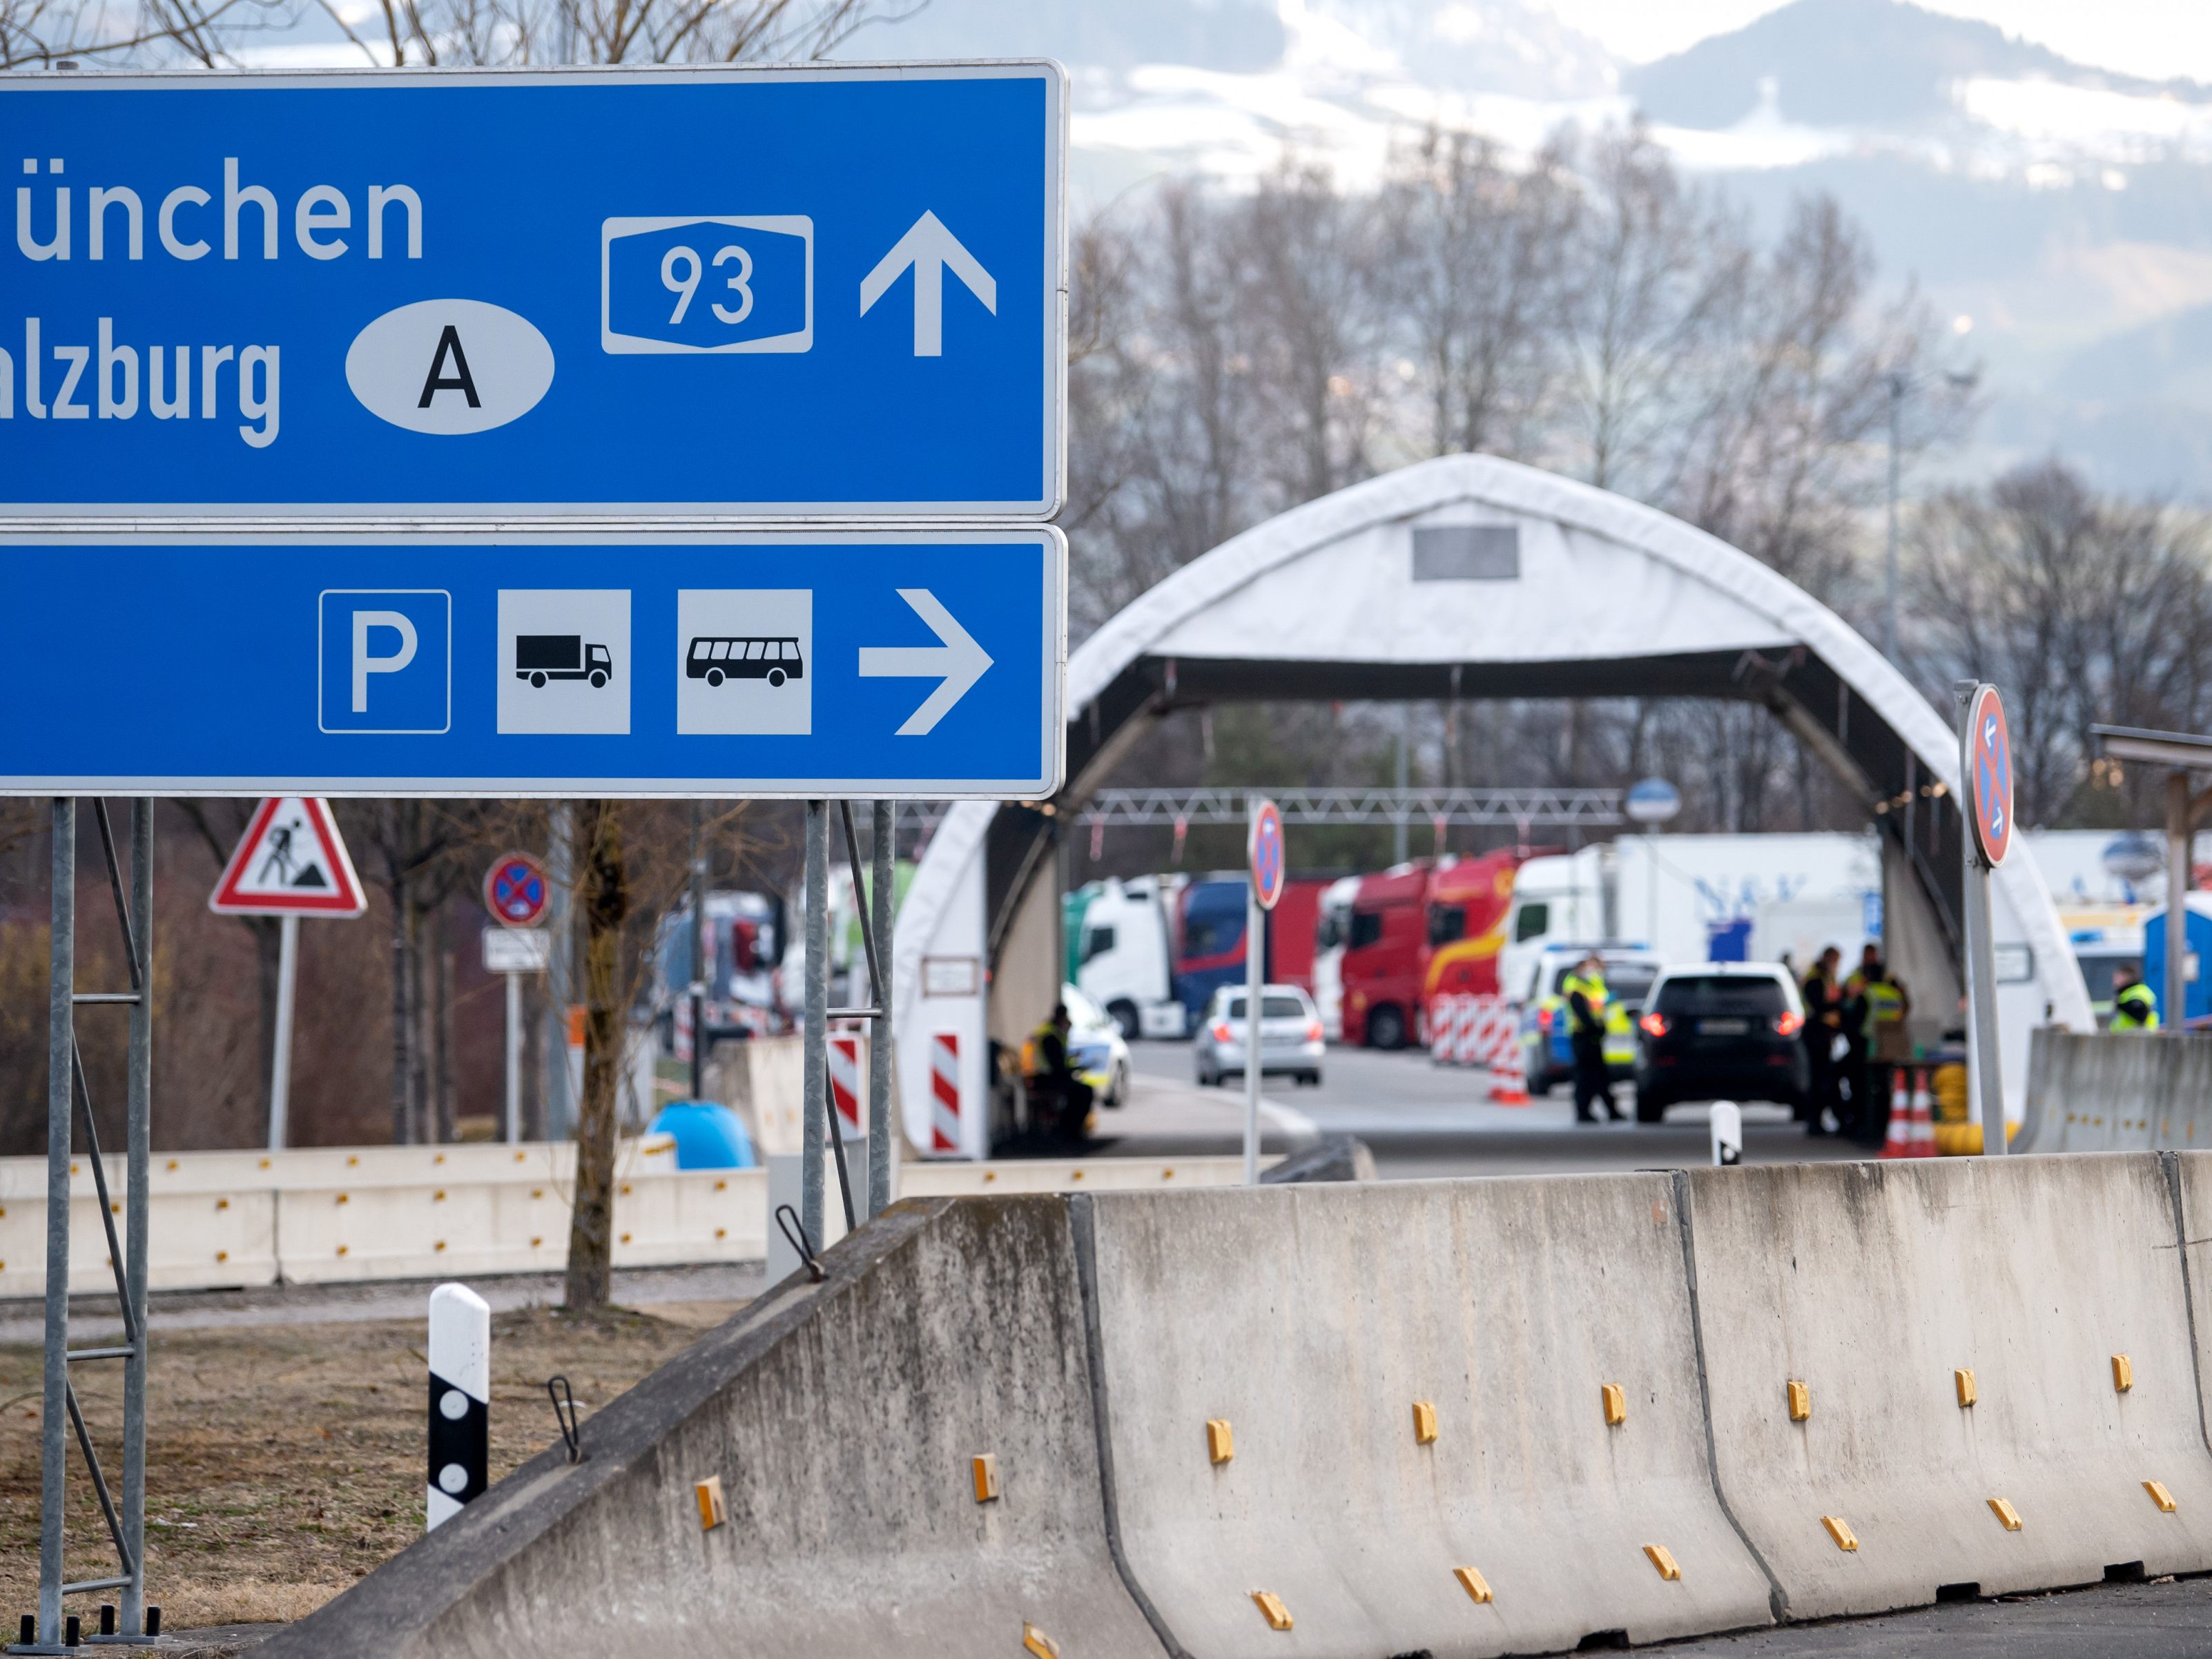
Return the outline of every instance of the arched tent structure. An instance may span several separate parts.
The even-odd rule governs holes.
[[[1407,467],[1291,510],[1226,542],[1151,589],[1075,650],[1068,665],[1067,780],[1057,801],[1036,807],[966,803],[953,809],[927,850],[899,920],[895,978],[904,1122],[919,1148],[976,1158],[987,1150],[985,1062],[988,1037],[1018,1042],[1048,1010],[1060,982],[1059,830],[1154,722],[1177,708],[1231,700],[1674,696],[1730,697],[1764,704],[1864,801],[1881,836],[1886,946],[1923,1011],[1948,1011],[1962,983],[1961,837],[1954,726],[1840,617],[1768,567],[1692,526],[1611,493],[1496,458],[1454,456]],[[2045,1021],[2092,1030],[2087,989],[2033,855],[2019,842],[1995,883],[2002,1058],[2013,1116],[2022,1108],[2029,1030]]]

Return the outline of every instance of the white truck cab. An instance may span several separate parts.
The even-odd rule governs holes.
[[[1118,1024],[1126,1040],[1149,1037],[1182,1038],[1188,1035],[1186,1012],[1173,994],[1171,915],[1177,878],[1143,877],[1127,880],[1107,879],[1083,912],[1077,981],[1081,991]]]

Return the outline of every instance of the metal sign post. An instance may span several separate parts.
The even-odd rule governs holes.
[[[1262,798],[1254,802],[1248,834],[1247,1006],[1245,1036],[1245,1108],[1243,1133],[1243,1182],[1248,1187],[1258,1182],[1259,1115],[1263,1058],[1266,918],[1279,900],[1286,884],[1286,857],[1281,815],[1273,801]]]
[[[385,518],[1049,519],[1064,495],[1066,74],[1053,63],[1030,63],[303,74],[11,76],[0,91],[0,149],[27,161],[18,194],[26,258],[9,267],[9,466],[0,473],[0,514]]]
[[[1985,1156],[2002,1156],[2008,1152],[2008,1132],[2000,1066],[1990,876],[2008,853],[2013,833],[2013,775],[2008,724],[1996,688],[1979,682],[1960,682],[1958,687],[1963,811],[1970,826],[1963,854],[1969,1030],[1974,1085]]]

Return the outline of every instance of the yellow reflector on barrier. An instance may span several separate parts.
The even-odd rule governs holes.
[[[1228,1419],[1208,1419],[1206,1425],[1207,1446],[1210,1461],[1218,1465],[1231,1461],[1234,1454],[1231,1425]]]
[[[1433,1443],[1437,1437],[1437,1415],[1433,1403],[1416,1401],[1413,1405],[1413,1413],[1415,1438],[1418,1443],[1425,1445]]]
[[[1614,1383],[1601,1384],[1601,1398],[1604,1419],[1607,1426],[1619,1426],[1626,1421],[1626,1406],[1625,1393],[1620,1385]]]
[[[1060,1659],[1060,1651],[1055,1644],[1033,1625],[1024,1623],[1023,1644],[1024,1651],[1038,1659]]]
[[[1472,1566],[1461,1566],[1454,1569],[1454,1576],[1474,1601],[1479,1604],[1490,1604],[1493,1600],[1492,1591],[1480,1571]]]
[[[2113,1385],[2116,1392],[2125,1393],[2131,1389],[2133,1382],[2131,1361],[2128,1354],[2116,1353],[2112,1356],[2111,1362]]]
[[[978,1504],[992,1501],[1000,1497],[994,1454],[984,1454],[974,1456],[971,1465],[975,1498]]]
[[[2142,1485],[2161,1512],[2171,1513],[2175,1511],[2177,1505],[2167,1489],[2159,1480],[2147,1480]]]
[[[2021,1529],[2022,1521],[2014,1507],[2006,1498],[1992,1498],[1987,1500],[1989,1507],[1999,1520],[2006,1530],[2016,1532]]]
[[[1793,1379],[1786,1382],[1786,1395],[1790,1420],[1802,1423],[1809,1419],[1810,1412],[1809,1388],[1803,1382]]]
[[[1972,1407],[1978,1401],[1978,1390],[1974,1372],[1969,1368],[1961,1368],[1954,1370],[1954,1385],[1958,1406],[1961,1408]]]
[[[1681,1576],[1680,1570],[1669,1552],[1663,1545],[1648,1544],[1643,1547],[1644,1552],[1662,1579],[1670,1582],[1679,1581]]]
[[[702,1530],[712,1530],[725,1523],[726,1517],[724,1499],[719,1476],[713,1476],[695,1484],[695,1495]]]
[[[1293,1620],[1282,1601],[1273,1593],[1265,1590],[1252,1592],[1252,1599],[1262,1613],[1271,1629],[1280,1632],[1293,1628]]]
[[[1841,1517],[1824,1515],[1821,1518],[1823,1525],[1840,1551],[1854,1553],[1858,1548],[1858,1543],[1850,1526]]]

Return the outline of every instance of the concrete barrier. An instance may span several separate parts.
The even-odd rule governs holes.
[[[2212,1149],[2212,1035],[2150,1036],[2121,1033],[2074,1033],[2043,1027],[2032,1034],[2026,1122],[2015,1148],[2042,1152]]]
[[[1942,1585],[1975,1584],[1983,1595],[2100,1581],[2109,1565],[2136,1562],[2151,1574],[2212,1569],[2212,1460],[2203,1441],[2170,1171],[2157,1155],[1760,1166],[1686,1174],[1702,1337],[1720,1487],[1784,1590],[1786,1617],[1814,1618],[1932,1601]],[[2166,1513],[2144,1487],[2159,1480],[2175,1504]],[[1846,1550],[1823,1518],[1838,1519],[1856,1547]],[[2009,1531],[1991,1501],[2010,1504],[2020,1526]],[[1961,1406],[1959,1372],[1971,1373],[1973,1404]],[[2125,1356],[2127,1390],[2116,1387],[2114,1356]]]
[[[583,1463],[569,1466],[556,1445],[313,1615],[264,1644],[264,1659],[511,1659],[516,1653],[588,1653],[604,1659],[658,1659],[672,1651],[754,1656],[1020,1656],[1030,1626],[1065,1655],[1159,1656],[1162,1650],[1116,1572],[1107,1531],[1073,1240],[1065,1200],[1021,1197],[984,1203],[908,1202],[828,1254],[823,1284],[793,1278],[582,1425]],[[704,1528],[696,1483],[717,1480],[726,1522]],[[974,1459],[989,1456],[997,1496],[979,1502]]]
[[[574,1176],[573,1145],[456,1146],[187,1153],[157,1159],[150,1178],[149,1275],[154,1288],[169,1290],[497,1274],[557,1270],[565,1261]],[[617,1158],[613,1265],[639,1267],[763,1260],[770,1226],[765,1170],[678,1170],[666,1148],[651,1139],[625,1143]],[[1241,1180],[1241,1160],[1231,1157],[1179,1159],[1049,1159],[900,1165],[899,1186],[917,1196],[1219,1186]],[[43,1294],[46,1215],[43,1160],[9,1160],[37,1166],[35,1186],[23,1170],[9,1170],[17,1194],[0,1190],[0,1298]],[[109,1291],[113,1285],[88,1159],[80,1158],[72,1189],[70,1289],[78,1294]],[[119,1215],[124,1195],[122,1161],[110,1159],[111,1198]]]
[[[1530,1653],[1572,1648],[1594,1632],[1622,1631],[1637,1642],[1770,1622],[1771,1586],[1720,1505],[1711,1472],[1675,1189],[1664,1175],[1543,1180],[1287,1186],[1255,1191],[1089,1198],[1105,1417],[1122,1547],[1130,1571],[1181,1648],[1204,1656]],[[1226,1422],[1233,1456],[1211,1462],[1208,1423]],[[1275,1631],[1254,1596],[1278,1595],[1292,1626]],[[1417,1433],[1417,1401],[1433,1408],[1434,1440]],[[1646,1548],[1665,1552],[1680,1576],[1665,1578]],[[1622,1421],[1608,1424],[1607,1389],[1616,1389]]]

